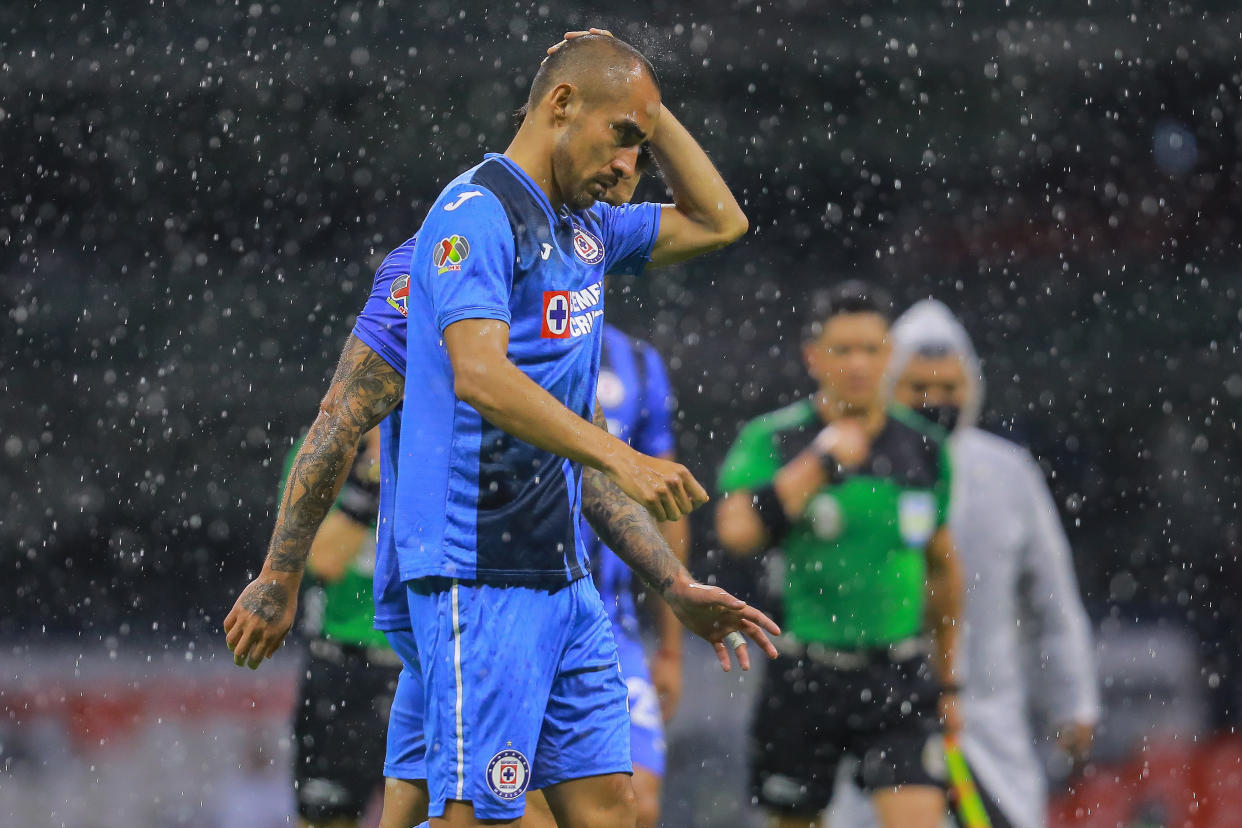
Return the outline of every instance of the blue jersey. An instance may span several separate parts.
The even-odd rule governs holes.
[[[674,446],[672,423],[674,404],[665,367],[657,352],[649,344],[631,338],[613,326],[605,325],[597,399],[607,419],[610,432],[644,454],[658,456],[670,453]],[[632,570],[598,539],[584,520],[582,524],[595,581],[613,625],[629,632],[636,632],[637,626],[632,589]]]
[[[586,211],[553,210],[546,197],[523,171],[502,155],[493,155],[453,181],[437,199],[416,238],[405,243],[386,258],[354,333],[406,376],[406,396],[384,456],[395,472],[388,501],[381,492],[381,535],[390,531],[401,580],[438,576],[508,585],[559,586],[585,574],[585,549],[579,530],[581,468],[514,438],[488,423],[454,394],[451,367],[441,333],[454,322],[472,318],[500,319],[510,325],[509,359],[569,409],[589,419],[593,409],[601,343],[604,272],[637,273],[647,263],[658,232],[660,206],[651,203],[619,208],[598,204]],[[381,592],[377,583],[377,624],[381,624]]]

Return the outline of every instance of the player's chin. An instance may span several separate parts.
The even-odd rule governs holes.
[[[589,209],[599,200],[594,192],[590,189],[585,189],[577,193],[568,203],[572,210],[579,211]]]

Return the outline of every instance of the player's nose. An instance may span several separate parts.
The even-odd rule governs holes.
[[[636,172],[639,151],[638,147],[624,147],[619,149],[614,156],[610,165],[611,170],[619,179],[626,179],[632,177]]]

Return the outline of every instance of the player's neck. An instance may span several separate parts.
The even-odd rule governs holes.
[[[554,184],[551,160],[544,137],[536,134],[536,130],[528,122],[524,122],[503,154],[525,172],[547,197],[553,209],[558,210],[563,204]]]
[[[877,400],[866,406],[854,406],[834,397],[828,392],[821,390],[813,396],[812,401],[820,417],[827,424],[839,419],[853,419],[860,420],[868,434],[876,435],[883,426],[886,416],[884,405],[881,401]]]

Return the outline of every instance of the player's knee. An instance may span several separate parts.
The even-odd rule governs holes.
[[[636,794],[636,804],[635,808],[637,828],[656,828],[659,822],[660,804],[657,796]]]
[[[600,806],[591,819],[583,828],[611,828],[615,827],[635,828],[638,815],[638,800],[629,776],[617,775],[616,779],[610,780],[607,788],[608,796],[600,800]]]

